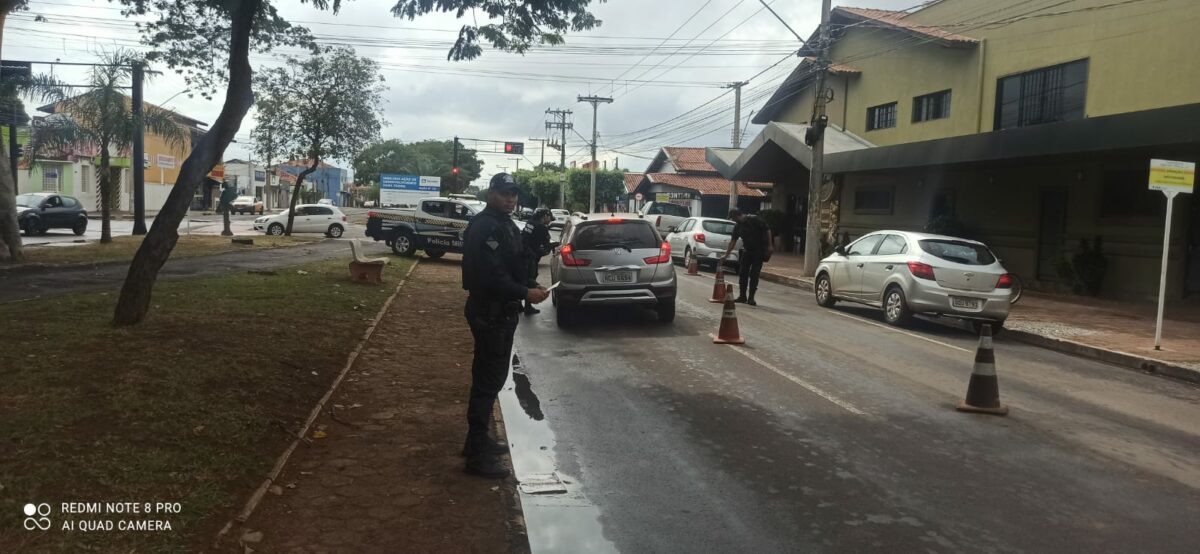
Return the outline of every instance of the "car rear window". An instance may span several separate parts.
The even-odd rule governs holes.
[[[988,248],[982,245],[960,241],[928,239],[918,241],[922,250],[940,259],[956,263],[968,265],[989,265],[995,262],[995,258]]]
[[[702,226],[704,231],[711,233],[726,235],[732,235],[735,224],[733,222],[721,221],[704,221]]]
[[[632,249],[653,248],[658,248],[660,244],[653,228],[649,223],[639,220],[631,220],[618,223],[610,223],[605,221],[583,222],[579,224],[578,229],[572,242],[577,250],[598,250],[625,246]]]

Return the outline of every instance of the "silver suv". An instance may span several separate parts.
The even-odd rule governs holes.
[[[674,320],[677,283],[669,245],[662,239],[652,222],[637,214],[574,214],[568,220],[563,231],[561,245],[550,259],[551,279],[560,285],[552,291],[552,300],[557,309],[557,321],[560,326],[570,325],[578,308],[589,306],[622,305],[640,305],[654,308],[661,322],[670,322]]]
[[[915,314],[945,315],[969,320],[976,328],[985,322],[1000,327],[1009,314],[1010,297],[1014,280],[987,246],[979,242],[955,237],[900,231],[878,231],[866,235],[847,246],[837,248],[834,254],[822,260],[815,275],[815,293],[818,304],[829,308],[839,299],[883,308],[886,322],[895,325],[906,323]]]

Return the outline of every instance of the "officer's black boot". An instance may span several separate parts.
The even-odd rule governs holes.
[[[502,455],[508,453],[508,445],[503,442],[494,440],[490,437],[486,437],[478,447],[472,448],[472,439],[468,437],[460,454],[465,457],[471,457],[477,449],[481,454],[488,455]]]

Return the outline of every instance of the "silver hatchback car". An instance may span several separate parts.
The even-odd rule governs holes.
[[[946,236],[900,231],[878,231],[864,236],[845,247],[839,246],[832,255],[822,260],[817,270],[814,289],[818,305],[831,308],[839,299],[883,308],[885,319],[889,324],[898,325],[908,322],[914,314],[945,315],[969,320],[977,327],[986,322],[997,328],[1002,325],[1009,313],[1013,279],[986,245],[976,241]]]
[[[677,282],[669,244],[662,240],[652,222],[637,214],[574,214],[568,220],[563,230],[561,244],[549,261],[552,281],[559,286],[552,291],[552,301],[556,308],[559,326],[569,325],[578,309],[585,306],[638,305],[655,308],[660,322],[670,322],[674,320]]]

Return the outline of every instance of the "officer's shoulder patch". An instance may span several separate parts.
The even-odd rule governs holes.
[[[500,243],[493,238],[489,238],[485,243],[486,244],[493,250],[497,249]]]

